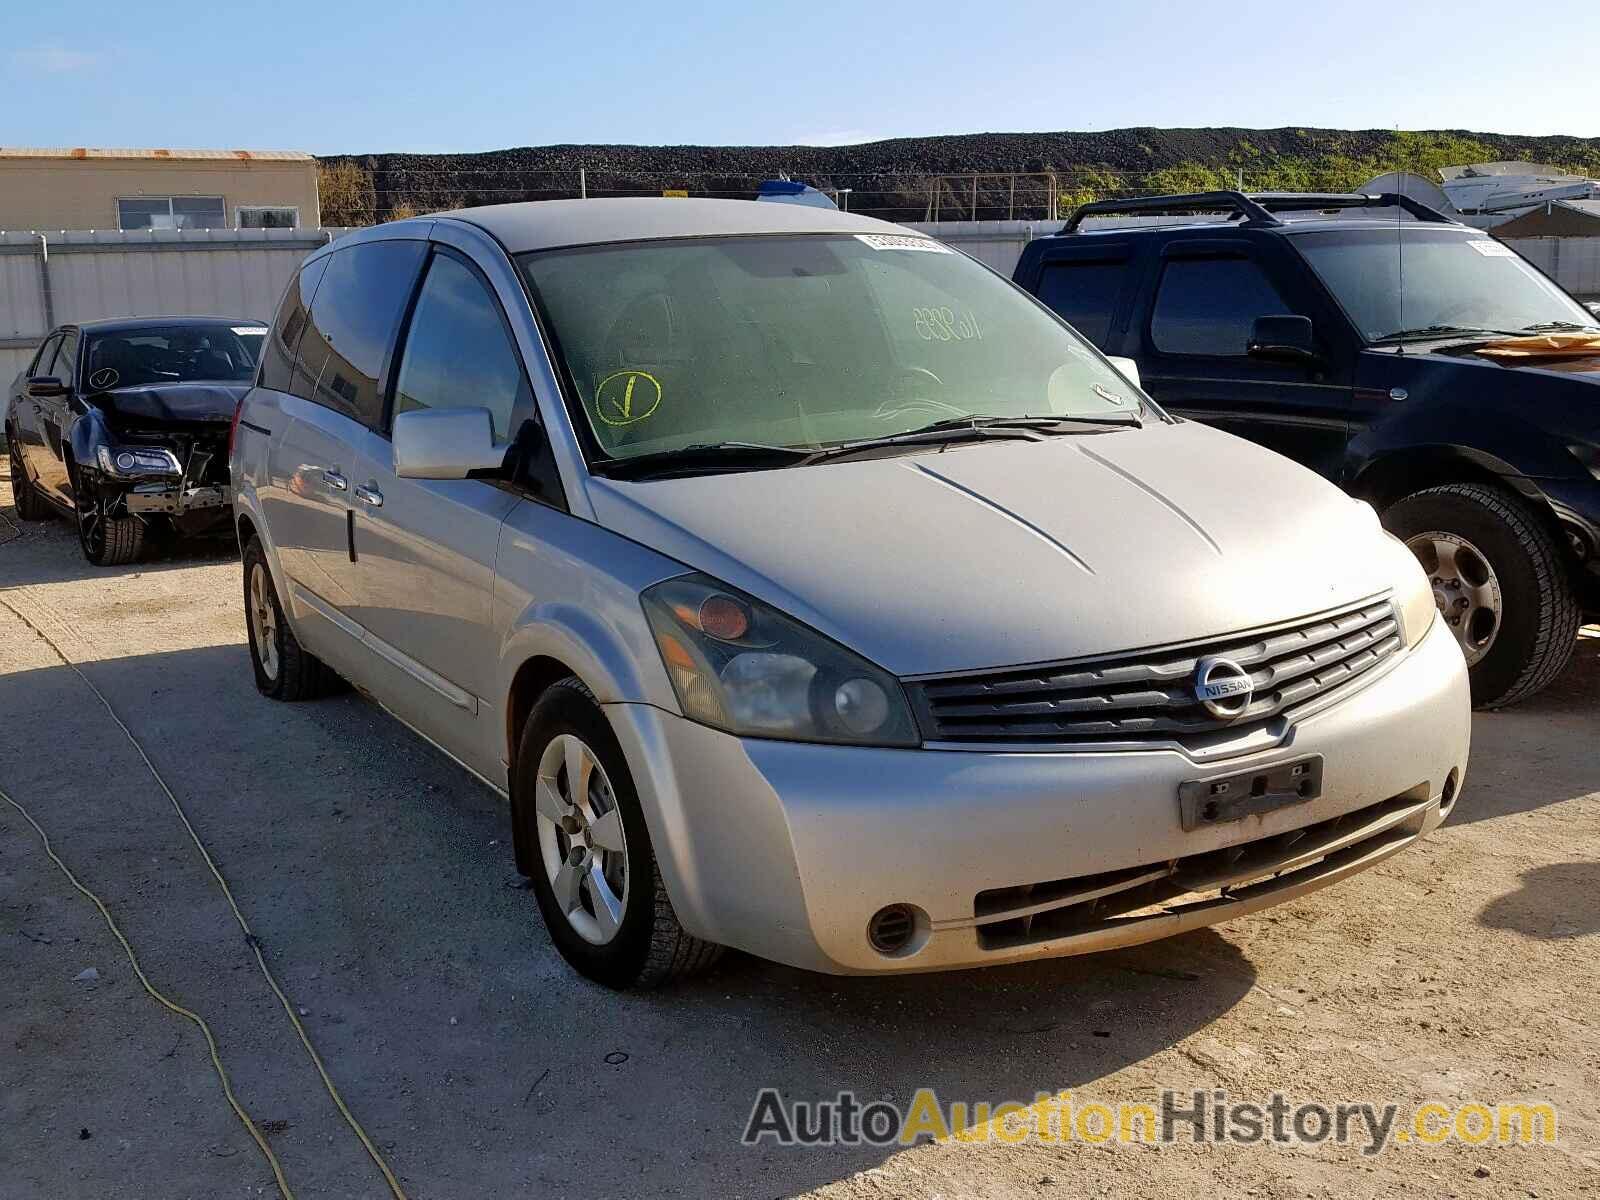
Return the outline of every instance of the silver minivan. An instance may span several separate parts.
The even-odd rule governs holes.
[[[1348,877],[1407,847],[1442,822],[1459,793],[1469,749],[1469,701],[1463,660],[1414,557],[1381,530],[1371,510],[1287,459],[1159,410],[1135,378],[999,275],[919,232],[821,208],[707,200],[622,199],[514,204],[405,220],[346,237],[308,258],[287,290],[230,447],[251,651],[258,688],[278,700],[313,698],[342,676],[510,801],[516,855],[558,949],[579,971],[613,986],[646,986],[710,963],[724,945],[820,972],[866,973],[967,967],[1135,944],[1243,915]]]

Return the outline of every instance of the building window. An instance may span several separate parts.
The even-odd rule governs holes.
[[[224,199],[219,196],[177,196],[125,198],[117,200],[119,227],[123,230],[156,229],[226,229]]]
[[[298,208],[291,206],[248,206],[240,205],[235,208],[238,229],[257,229],[294,228],[298,227]]]

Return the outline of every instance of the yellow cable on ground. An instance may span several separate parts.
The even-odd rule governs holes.
[[[39,836],[46,854],[73,886],[97,907],[111,932],[120,944],[146,992],[163,1006],[192,1022],[201,1030],[209,1049],[213,1065],[230,1106],[261,1150],[271,1168],[280,1192],[286,1200],[295,1200],[279,1162],[247,1112],[235,1096],[211,1029],[202,1017],[172,1000],[155,987],[142,970],[134,950],[99,896],[82,884],[55,852],[45,831],[25,808],[1,788],[0,797],[18,811]]]
[[[394,1173],[346,1104],[323,1064],[295,1010],[265,961],[257,938],[235,900],[230,888],[175,795],[140,743],[100,690],[77,665],[64,654],[54,641],[5,600],[0,599],[0,607],[6,608],[49,646],[52,651],[92,692],[127,738],[169,800],[223,894],[255,957],[262,974],[279,1001],[336,1107],[382,1174],[395,1200],[408,1200]],[[229,1092],[229,1099],[273,1164],[286,1199],[291,1196],[270,1152]],[[170,1007],[177,1008],[146,983],[146,989]],[[81,890],[98,904],[98,899],[78,885]],[[15,801],[10,801],[14,806],[27,815]],[[225,1091],[228,1087],[225,1074],[223,1079]],[[219,1073],[222,1065],[217,1061]],[[213,1057],[216,1062],[214,1043]]]

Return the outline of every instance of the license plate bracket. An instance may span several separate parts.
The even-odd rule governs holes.
[[[1187,831],[1234,821],[1316,799],[1322,793],[1323,757],[1317,755],[1265,768],[1181,783],[1179,787],[1179,804],[1182,827]]]

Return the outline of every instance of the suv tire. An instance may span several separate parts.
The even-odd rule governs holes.
[[[339,677],[319,659],[302,648],[285,618],[260,539],[252,536],[242,555],[247,636],[257,689],[274,700],[293,702],[318,698],[338,689]]]
[[[53,513],[43,498],[39,496],[27,475],[26,469],[21,460],[20,450],[15,436],[8,431],[7,439],[11,487],[17,516],[23,521],[36,521],[45,519]]]
[[[1555,539],[1525,502],[1495,487],[1475,482],[1436,486],[1404,498],[1385,510],[1384,524],[1408,545],[1432,532],[1452,535],[1480,553],[1491,569],[1503,603],[1499,624],[1482,656],[1468,667],[1474,707],[1495,708],[1519,702],[1542,689],[1558,676],[1572,655],[1581,619],[1580,609]],[[1426,571],[1430,563],[1418,552]]]
[[[512,781],[512,810],[520,869],[528,876],[553,943],[570,965],[587,977],[614,989],[648,989],[705,970],[721,956],[724,948],[689,935],[680,924],[661,877],[638,795],[618,740],[591,691],[578,679],[570,676],[551,686],[534,706],[522,730]],[[596,929],[581,918],[598,904],[592,893],[579,897],[575,909],[564,909],[557,899],[551,866],[564,860],[541,840],[541,820],[546,821],[545,839],[555,838],[556,824],[538,815],[541,766],[553,747],[577,745],[591,754],[600,774],[595,809],[606,801],[614,803],[620,821],[626,886],[620,905],[621,916],[609,938],[599,945],[579,931],[574,922]],[[581,857],[589,836],[587,827],[571,845]],[[575,823],[585,823],[593,816],[565,805]],[[554,789],[557,801],[572,793],[569,787]],[[582,870],[580,884],[588,884],[588,869]],[[586,794],[582,808],[591,809],[591,796]],[[565,848],[571,839],[563,837],[559,844]],[[557,778],[566,779],[564,767]]]

